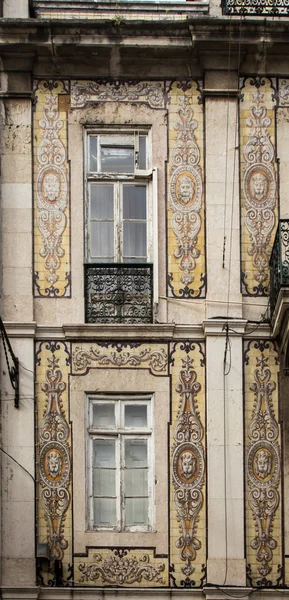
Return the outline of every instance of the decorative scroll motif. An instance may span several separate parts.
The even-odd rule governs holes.
[[[94,582],[101,577],[102,583],[112,585],[130,585],[136,582],[140,583],[144,580],[149,582],[154,581],[165,586],[165,582],[160,574],[165,570],[165,565],[161,563],[155,565],[151,564],[149,555],[146,552],[138,557],[129,555],[127,550],[116,550],[113,555],[109,555],[104,558],[101,554],[97,553],[93,555],[94,563],[89,563],[81,562],[77,567],[82,574],[79,582],[89,581]]]
[[[130,82],[126,82],[122,83],[118,81],[105,83],[89,81],[80,82],[76,81],[72,83],[71,90],[72,107],[77,108],[84,107],[89,102],[101,102],[105,101],[126,102],[147,102],[151,108],[164,108],[164,90],[162,82],[142,82],[138,83]]]
[[[272,581],[268,581],[267,577],[272,571],[273,552],[278,547],[278,541],[273,536],[273,526],[274,518],[280,502],[280,494],[278,489],[280,482],[280,453],[278,441],[279,435],[279,428],[274,413],[272,395],[276,389],[276,383],[272,379],[269,363],[269,356],[265,356],[265,349],[270,344],[260,342],[259,347],[261,351],[255,358],[256,366],[254,373],[254,381],[250,383],[249,389],[254,393],[254,401],[252,414],[248,429],[249,444],[247,448],[247,481],[249,492],[248,499],[249,505],[252,511],[255,524],[256,535],[250,542],[251,549],[256,550],[257,570],[262,579],[256,584],[265,586],[272,585]]]
[[[57,104],[58,96],[53,89],[58,86],[57,82],[45,82],[48,93],[44,97],[45,101],[42,117],[37,124],[41,138],[36,154],[37,166],[36,200],[37,216],[37,224],[42,237],[42,245],[39,251],[40,258],[44,259],[45,279],[50,285],[43,290],[36,284],[40,295],[49,296],[55,296],[67,295],[67,290],[60,291],[55,285],[59,279],[59,270],[65,254],[65,249],[63,245],[63,235],[67,226],[68,189],[66,155],[66,150],[61,137],[61,131],[64,127],[64,123],[60,116]]]
[[[186,287],[194,281],[193,271],[196,265],[196,260],[199,256],[200,252],[197,246],[201,223],[200,211],[202,204],[202,179],[201,170],[199,165],[200,155],[194,132],[198,125],[197,121],[193,119],[194,112],[189,105],[190,97],[180,96],[179,101],[181,107],[178,114],[179,118],[175,125],[177,132],[177,137],[172,153],[170,179],[170,204],[172,211],[172,228],[177,240],[177,247],[174,252],[174,256],[178,259],[180,268],[183,273],[179,279]]]
[[[180,394],[180,406],[174,430],[174,442],[172,450],[174,501],[178,516],[180,535],[176,542],[176,546],[180,549],[181,559],[186,564],[180,569],[187,579],[195,570],[192,564],[196,557],[197,552],[201,547],[201,543],[197,536],[197,525],[200,511],[203,505],[203,495],[202,490],[204,483],[204,450],[202,442],[204,431],[200,420],[196,398],[197,394],[201,391],[201,386],[197,379],[197,375],[193,367],[193,360],[188,355],[182,362],[183,368],[180,373],[179,380],[176,386],[176,392]]]
[[[289,103],[289,80],[284,79],[279,82],[279,89],[278,94],[280,106],[288,105]],[[289,6],[289,1],[288,3],[288,8]]]
[[[110,352],[104,352],[92,346],[88,349],[82,347],[76,346],[72,355],[72,359],[74,371],[82,371],[86,369],[94,362],[95,362],[102,366],[106,366],[113,365],[119,367],[127,366],[136,367],[140,366],[143,363],[148,363],[148,365],[153,371],[160,372],[165,371],[167,366],[167,355],[163,349],[157,350],[151,350],[151,348],[145,348],[139,351],[139,354],[126,351],[120,352],[119,350]]]
[[[69,428],[62,405],[61,395],[66,390],[66,385],[62,380],[62,374],[58,366],[59,360],[53,355],[48,361],[49,368],[46,373],[46,382],[42,383],[41,388],[46,393],[46,403],[45,410],[39,433],[40,438],[39,459],[39,481],[42,488],[40,496],[48,527],[48,542],[51,560],[62,560],[64,551],[69,543],[64,539],[63,528],[65,517],[70,501],[70,494],[68,489],[70,482],[70,448],[68,443],[69,433]]]
[[[264,102],[264,93],[259,89],[264,83],[257,82],[252,98],[254,105],[250,110],[251,116],[246,120],[246,124],[250,131],[244,150],[245,169],[243,183],[245,215],[245,225],[249,233],[250,243],[247,248],[247,254],[252,258],[253,280],[258,283],[253,285],[253,290],[243,281],[245,293],[256,296],[268,294],[269,264],[272,246],[273,232],[276,222],[274,210],[276,206],[276,180],[274,164],[275,153],[268,129],[272,122]]]

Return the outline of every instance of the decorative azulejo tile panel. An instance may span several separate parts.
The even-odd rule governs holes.
[[[179,82],[173,81],[169,87],[168,93],[169,151],[168,179],[168,296],[183,298],[191,298],[204,297],[206,292],[205,259],[205,241],[203,171],[204,154],[203,145],[203,106],[200,102],[201,94],[198,83],[194,81]]]
[[[40,585],[56,585],[55,561],[62,561],[63,579],[69,586],[72,572],[72,508],[71,485],[71,430],[68,418],[68,389],[69,353],[66,344],[62,342],[45,341],[37,344],[36,351],[36,411],[37,445],[37,541],[41,544],[48,544],[49,570],[44,571],[40,564],[38,571],[38,581]]]
[[[114,549],[102,548],[94,548],[88,550],[87,556],[75,557],[75,584],[82,586],[90,586],[101,587],[105,586],[130,587],[161,587],[168,586],[168,562],[167,557],[156,556],[154,550],[150,549],[140,549],[118,548]]]
[[[275,117],[274,108],[276,104],[276,81],[263,77],[249,77],[241,80],[240,121],[240,165],[241,195],[241,249],[242,291],[244,295],[255,296],[267,296],[269,291],[269,262],[278,221],[278,193],[275,148]]]
[[[34,83],[35,104],[34,121],[34,273],[35,295],[42,297],[69,297],[71,276],[70,269],[70,216],[69,193],[69,170],[67,158],[67,129],[66,120],[68,103],[63,101],[64,96],[69,98],[69,85],[67,81],[45,80],[39,80]]]
[[[172,586],[189,588],[201,586],[205,582],[206,571],[206,482],[205,463],[206,459],[205,436],[205,363],[204,344],[197,342],[182,342],[171,345],[170,364],[172,376],[172,420],[170,432],[170,452],[171,470],[170,493],[170,574]]]
[[[267,587],[282,585],[283,581],[282,548],[282,513],[280,428],[278,421],[278,351],[273,341],[267,340],[252,340],[244,342],[244,381],[245,403],[245,480],[246,502],[246,552],[248,585]]]

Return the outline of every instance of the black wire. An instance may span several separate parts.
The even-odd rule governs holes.
[[[33,374],[34,376],[34,371],[31,370],[27,368],[19,361],[20,366],[25,370]]]
[[[35,481],[35,479],[31,473],[22,465],[12,456],[7,452],[0,446],[0,450],[12,460],[24,471],[30,476],[33,481],[34,483]]]

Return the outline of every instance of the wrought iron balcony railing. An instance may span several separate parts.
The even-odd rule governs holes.
[[[226,15],[239,15],[268,16],[289,16],[289,0],[222,0],[222,12]]]
[[[133,324],[142,323],[151,323],[153,320],[153,266],[150,264],[113,264],[89,264],[85,265],[85,318],[87,323],[129,323]]]
[[[285,219],[281,219],[278,226],[270,260],[270,297],[271,317],[273,314],[281,287],[289,287],[289,220]]]

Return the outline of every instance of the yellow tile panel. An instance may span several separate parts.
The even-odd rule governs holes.
[[[37,466],[38,471],[36,475],[37,485],[37,538],[39,542],[47,542],[52,565],[54,560],[61,560],[63,564],[63,576],[65,581],[71,576],[67,565],[72,563],[72,546],[71,525],[72,515],[71,492],[71,433],[68,418],[68,381],[67,348],[63,342],[47,342],[38,343],[36,350],[37,361],[36,370],[36,382]],[[53,580],[53,573],[40,572],[38,577],[43,578],[44,584],[49,585],[49,580]]]
[[[204,565],[206,561],[206,494],[205,471],[206,454],[205,441],[205,384],[204,345],[200,343],[176,343],[172,349],[172,422],[170,430],[170,561],[172,566],[171,579],[175,585],[190,587],[190,582],[195,581],[195,586],[200,586],[204,580]]]
[[[169,132],[168,194],[168,257],[169,295],[174,296],[192,298],[205,295],[204,282],[205,269],[204,218],[203,165],[204,161],[203,152],[203,106],[198,103],[200,95],[197,82],[191,81],[186,83],[172,82],[169,94],[168,114]]]
[[[243,284],[243,293],[247,295],[260,296],[269,294],[269,261],[278,221],[277,182],[277,167],[275,159],[275,127],[273,90],[271,80],[264,77],[248,77],[245,81],[242,90],[242,100],[240,104],[240,139],[241,143],[240,154],[241,204],[241,233]]]
[[[67,96],[67,90],[64,82],[52,80],[37,80],[34,85],[36,106],[34,114],[34,212],[35,216],[34,225],[34,252],[35,292],[36,296],[53,297],[70,296],[70,243],[69,239],[70,225],[69,184],[69,168],[67,158],[67,142],[66,123],[67,113],[65,104],[58,99]]]
[[[168,586],[168,559],[155,555],[154,551],[150,549],[115,549],[113,550],[104,548],[96,549],[90,548],[87,557],[80,557],[76,556],[74,564],[75,572],[75,585],[84,586],[93,586],[98,587],[113,586],[143,588]]]
[[[281,522],[282,510],[281,476],[280,465],[281,458],[280,433],[280,426],[278,422],[278,351],[273,341],[263,340],[252,340],[245,343],[245,351],[246,363],[244,369],[245,391],[245,419],[246,485],[245,489],[246,497],[246,552],[247,564],[250,565],[249,582],[255,586],[266,586],[277,585],[280,574],[279,565],[282,565],[282,526]]]

